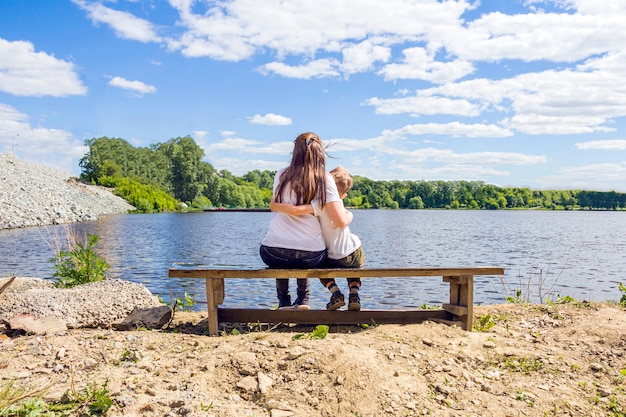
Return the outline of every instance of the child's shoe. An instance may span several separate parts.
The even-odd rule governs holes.
[[[345,300],[344,295],[340,292],[338,291],[332,294],[329,302],[326,307],[327,311],[332,311],[336,310],[345,305]]]
[[[358,294],[350,294],[349,297],[348,311],[360,311],[361,307],[360,300],[360,298]]]
[[[296,310],[310,310],[310,308],[308,304],[308,297],[303,296],[299,294],[296,300],[291,308],[295,309]]]

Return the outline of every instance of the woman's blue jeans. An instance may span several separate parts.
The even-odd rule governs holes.
[[[300,269],[319,268],[324,264],[327,254],[326,250],[315,252],[291,249],[271,247],[260,245],[260,255],[264,263],[270,268]],[[291,306],[291,298],[289,288],[289,278],[281,278],[276,280],[277,297],[279,301],[279,307]],[[308,305],[310,292],[308,279],[305,278],[301,279],[297,279],[297,298],[294,304],[303,305]]]

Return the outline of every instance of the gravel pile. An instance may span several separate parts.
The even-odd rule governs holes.
[[[126,213],[135,208],[121,198],[112,194],[109,190],[99,187],[82,184],[69,178],[67,174],[45,166],[22,161],[10,153],[1,153],[0,158],[0,229],[8,229],[95,220],[105,214]]]
[[[0,323],[8,321],[12,317],[22,315],[29,315],[37,319],[48,316],[53,316],[63,320],[69,328],[108,328],[113,324],[121,322],[133,309],[155,307],[163,304],[142,284],[119,280],[107,280],[99,282],[90,283],[67,289],[55,288],[51,281],[34,278],[18,278],[0,294]],[[0,279],[0,287],[7,283],[8,279]]]

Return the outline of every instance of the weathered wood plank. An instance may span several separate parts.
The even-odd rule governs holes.
[[[277,310],[251,309],[218,308],[218,317],[220,322],[241,323],[290,323],[313,324],[378,324],[405,324],[420,323],[429,319],[453,320],[453,315],[443,310],[369,310],[351,311],[345,310],[337,311],[315,310],[291,310],[287,309]]]
[[[317,269],[272,269],[268,268],[258,269],[229,269],[207,268],[187,268],[182,265],[169,269],[168,277],[178,278],[299,278],[379,278],[431,276],[435,277],[450,276],[481,275],[504,275],[504,267],[478,267],[456,268],[339,268]]]
[[[468,314],[468,309],[467,307],[451,304],[443,303],[442,307],[445,311],[449,312],[456,316],[464,316]]]

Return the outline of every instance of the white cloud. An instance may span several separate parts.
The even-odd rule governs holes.
[[[153,86],[144,83],[140,81],[130,81],[118,76],[116,76],[109,81],[108,85],[112,86],[133,91],[140,94],[152,93],[156,92],[156,88]]]
[[[337,76],[340,74],[337,69],[339,62],[333,59],[318,59],[320,60],[311,61],[305,64],[293,66],[285,64],[281,62],[274,62],[263,65],[258,69],[261,73],[266,75],[272,73],[280,75],[287,78],[308,79],[330,76]]]
[[[33,44],[25,41],[17,41],[11,42],[0,38],[0,91],[19,96],[46,96],[63,97],[71,95],[85,95],[87,90],[75,72],[73,64],[56,58],[43,52],[35,52]]]
[[[252,154],[288,155],[291,151],[293,146],[293,142],[275,142],[267,144],[260,141],[228,136],[220,141],[213,142],[205,147],[205,151],[207,151],[207,155],[213,155],[214,152],[218,151],[222,151]]]
[[[238,0],[220,3],[213,3],[205,10],[201,10],[196,3],[185,0],[171,0],[171,4],[177,9],[180,17],[179,24],[185,31],[179,38],[168,43],[171,50],[180,50],[186,56],[208,56],[212,58],[235,61],[249,58],[256,54],[271,50],[280,58],[301,55],[311,57],[319,53],[336,54],[332,59],[337,60],[343,55],[342,69],[347,74],[366,70],[376,61],[386,62],[390,56],[390,46],[426,38],[430,30],[445,32],[461,25],[460,16],[473,6],[466,1],[452,2],[398,0],[386,2],[351,0],[322,0],[314,2],[285,2],[278,0]],[[324,70],[321,74],[308,76],[338,76],[338,72]],[[267,71],[282,74],[281,68],[269,67]]]
[[[558,135],[615,131],[611,124],[613,118],[626,116],[626,73],[622,70],[626,64],[626,52],[613,52],[584,62],[576,68],[527,73],[499,80],[477,79],[444,84],[436,87],[419,90],[414,96],[385,98],[375,97],[365,100],[364,104],[374,106],[377,114],[440,115],[444,114],[471,117],[501,115],[500,125],[514,131],[535,135],[545,134]]]
[[[596,141],[581,142],[575,144],[576,148],[583,150],[589,150],[591,149],[596,150],[600,150],[619,151],[626,150],[626,140],[594,140]]]
[[[377,114],[391,115],[408,113],[412,116],[446,114],[464,116],[478,116],[481,112],[481,106],[469,100],[462,98],[451,98],[440,96],[419,95],[417,96],[394,98],[387,99],[375,97],[365,100],[364,104],[374,106]]]
[[[623,17],[618,14],[603,17],[589,15],[560,13],[532,13],[508,15],[500,12],[495,12],[484,15],[468,24],[466,30],[458,27],[441,40],[448,52],[458,58],[473,61],[477,60],[494,62],[506,59],[519,59],[527,62],[541,60],[572,63],[594,55],[621,48],[625,40],[622,28]]]
[[[6,152],[12,151],[22,159],[51,166],[65,171],[74,164],[76,160],[84,155],[87,149],[82,142],[74,138],[71,133],[63,130],[31,126],[28,115],[25,114],[10,106],[0,103],[0,145]],[[74,174],[78,174],[78,166],[74,166]]]
[[[542,164],[547,162],[547,157],[544,155],[530,155],[518,153],[502,152],[477,152],[459,153],[450,149],[426,148],[422,148],[411,151],[389,148],[387,153],[406,159],[407,163],[422,164],[429,162],[435,162],[443,164],[466,165],[479,165],[484,166],[503,165],[510,166],[514,165],[519,166]]]
[[[249,118],[251,124],[271,125],[280,126],[287,126],[292,124],[291,118],[285,116],[279,115],[272,113],[267,113],[269,114],[261,115],[257,114]]]
[[[355,45],[350,45],[342,50],[343,60],[341,64],[341,69],[347,74],[362,72],[371,69],[376,61],[386,62],[391,58],[391,51],[389,47],[378,45],[374,45],[372,41],[365,41]]]
[[[162,39],[157,35],[153,26],[150,22],[135,16],[130,13],[109,8],[98,2],[93,2],[81,0],[72,0],[72,2],[87,11],[88,15],[95,24],[104,23],[111,27],[115,32],[117,36],[124,39],[135,40],[141,42],[158,42]]]
[[[208,134],[208,132],[207,131],[199,130],[195,130],[197,131],[193,131],[193,134],[196,139],[201,140],[205,138]]]
[[[606,191],[615,190],[618,183],[621,188],[626,174],[626,163],[601,163],[575,167],[569,167],[558,170],[555,174],[545,176],[539,180],[546,188],[557,189],[578,189],[585,190]]]
[[[210,162],[214,167],[228,167],[227,170],[233,174],[240,176],[254,170],[258,170],[262,171],[267,170],[277,170],[286,166],[285,161],[272,161],[256,159],[244,159],[246,160],[230,157],[222,157],[211,155]]]
[[[583,14],[600,15],[605,15],[622,14],[626,13],[626,3],[620,2],[613,2],[607,1],[603,2],[599,2],[595,0],[526,0],[523,2],[527,5],[534,5],[538,4],[541,5],[545,3],[554,3],[555,6],[560,7],[566,10],[576,10]]]
[[[399,129],[392,130],[393,134],[404,135],[423,135],[432,134],[458,136],[486,138],[487,137],[508,137],[513,136],[513,132],[508,129],[494,125],[478,124],[466,124],[458,122],[452,122],[443,124],[437,123],[415,124],[405,126]]]
[[[418,47],[414,47],[403,50],[404,57],[401,64],[393,63],[385,66],[379,72],[386,80],[407,79],[420,79],[439,84],[454,81],[464,77],[474,72],[475,68],[471,62],[462,60],[454,60],[447,62],[436,61],[433,55],[428,52],[426,48]]]

